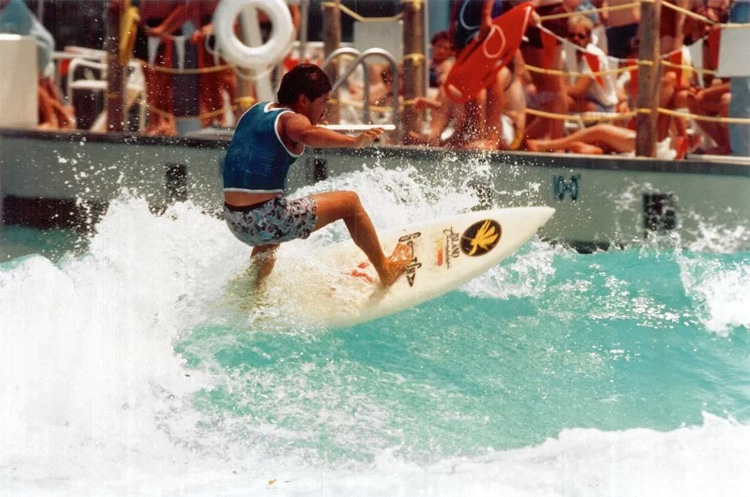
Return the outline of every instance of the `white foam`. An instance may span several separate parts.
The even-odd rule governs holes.
[[[57,266],[41,256],[31,256],[6,266],[0,274],[0,395],[3,400],[0,423],[0,467],[31,461],[23,476],[45,478],[102,470],[106,474],[119,471],[108,466],[125,457],[150,453],[153,447],[174,448],[155,421],[163,414],[181,403],[185,395],[208,383],[194,371],[189,378],[182,359],[173,352],[173,341],[206,316],[201,303],[222,287],[232,263],[218,258],[232,239],[214,235],[225,228],[217,221],[186,206],[176,206],[163,217],[152,216],[143,200],[125,199],[112,204],[85,256],[67,258]],[[70,463],[59,463],[63,454],[71,455]]]
[[[152,214],[143,200],[125,196],[111,205],[84,256],[71,256],[56,264],[36,255],[1,267],[0,279],[0,495],[255,495],[271,489],[278,495],[661,495],[674,496],[739,495],[750,483],[750,428],[735,421],[706,415],[703,425],[664,432],[642,429],[613,432],[569,428],[541,445],[471,457],[446,459],[426,466],[404,459],[397,448],[382,449],[374,462],[337,465],[290,455],[271,457],[233,437],[242,430],[199,430],[197,423],[222,422],[195,408],[191,394],[227,379],[213,377],[212,372],[189,369],[174,349],[174,342],[203,322],[222,323],[222,310],[211,307],[229,279],[247,264],[248,249],[232,237],[221,221],[188,204],[176,204],[160,217]],[[377,227],[389,227],[453,213],[463,205],[472,206],[472,193],[422,187],[417,176],[373,169],[342,177],[318,188],[351,188],[360,191]],[[747,315],[733,308],[747,301],[748,266],[692,266],[685,262],[685,290],[707,306],[707,322],[718,329],[750,323]],[[463,291],[493,298],[539,294],[554,270],[550,246],[537,242],[506,269],[468,286]],[[347,236],[340,223],[306,241],[288,247],[301,256],[313,247]],[[257,423],[251,430],[283,436],[273,424]],[[375,415],[367,423],[383,422]]]
[[[339,467],[323,464],[304,464],[284,458],[256,459],[247,454],[229,454],[220,462],[209,456],[192,454],[186,446],[181,455],[171,450],[167,461],[156,447],[150,447],[151,466],[133,466],[133,457],[116,461],[109,459],[76,461],[93,467],[64,477],[51,468],[42,469],[29,461],[17,466],[10,479],[0,471],[0,481],[6,480],[6,490],[25,495],[64,495],[76,488],[75,495],[141,495],[145,494],[207,496],[220,495],[256,495],[269,490],[283,496],[409,496],[413,495],[456,496],[508,495],[513,496],[636,496],[651,495],[682,497],[742,495],[750,483],[750,428],[735,421],[705,414],[703,426],[681,428],[666,432],[644,429],[606,432],[594,429],[565,429],[556,437],[539,445],[504,451],[488,450],[485,455],[444,459],[430,465],[421,465],[399,457],[395,448],[381,451],[373,463]],[[67,452],[66,457],[76,459],[81,455],[76,450]],[[57,463],[69,470],[69,460]]]
[[[461,290],[472,296],[487,298],[507,299],[511,297],[537,297],[544,293],[547,287],[547,282],[554,276],[555,272],[553,263],[554,257],[558,250],[548,244],[535,239],[530,242],[525,250],[518,255],[514,256],[463,286]]]
[[[750,280],[750,262],[746,261],[725,263],[708,257],[690,257],[681,255],[678,259],[681,277],[686,294],[696,302],[699,318],[708,330],[723,336],[727,335],[732,329],[742,327],[750,331]]]

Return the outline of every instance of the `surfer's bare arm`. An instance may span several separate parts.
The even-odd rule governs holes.
[[[347,135],[319,126],[313,125],[308,118],[300,114],[291,114],[286,119],[282,120],[282,124],[284,132],[289,139],[295,142],[302,143],[308,146],[319,148],[334,148],[347,147],[360,148],[370,144],[382,134],[384,130],[381,128],[373,128],[365,131],[358,135],[352,136]]]

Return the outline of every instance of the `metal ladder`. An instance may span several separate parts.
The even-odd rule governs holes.
[[[364,92],[363,121],[368,124],[370,120],[370,97],[369,93],[370,89],[367,67],[365,60],[374,56],[378,56],[386,59],[389,63],[391,67],[393,76],[393,90],[394,96],[392,110],[392,118],[395,129],[394,133],[400,142],[402,138],[399,113],[399,82],[398,63],[395,57],[387,51],[379,48],[371,48],[361,52],[356,49],[348,47],[343,47],[334,51],[326,58],[321,67],[325,71],[340,55],[350,55],[355,57],[354,61],[346,67],[344,71],[333,84],[331,92],[332,93],[339,89],[360,63],[364,70],[365,75],[364,79]]]

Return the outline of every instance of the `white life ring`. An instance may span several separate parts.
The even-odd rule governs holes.
[[[294,29],[289,9],[282,0],[221,0],[213,16],[214,30],[218,47],[223,57],[229,62],[247,68],[263,68],[279,63],[289,51],[294,37]],[[234,28],[235,21],[243,9],[250,7],[260,9],[267,14],[273,27],[270,39],[262,45],[253,47],[246,45],[236,36]]]

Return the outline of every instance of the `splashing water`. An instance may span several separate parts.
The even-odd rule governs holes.
[[[125,194],[112,204],[83,249],[53,261],[35,254],[0,265],[0,488],[12,494],[139,495],[254,495],[267,490],[292,495],[737,495],[750,483],[750,376],[747,359],[750,354],[750,254],[645,247],[583,255],[535,239],[508,260],[456,291],[407,311],[355,327],[333,330],[289,316],[295,304],[278,293],[262,305],[252,300],[239,307],[228,298],[232,283],[247,269],[249,250],[231,236],[221,220],[188,203],[176,204],[160,216],[152,213],[143,199]],[[377,228],[396,227],[470,208],[477,202],[471,190],[423,184],[414,170],[387,171],[374,166],[294,193],[298,196],[325,189],[357,189]],[[309,252],[349,236],[339,222],[306,240],[285,245],[286,259],[304,269]]]

